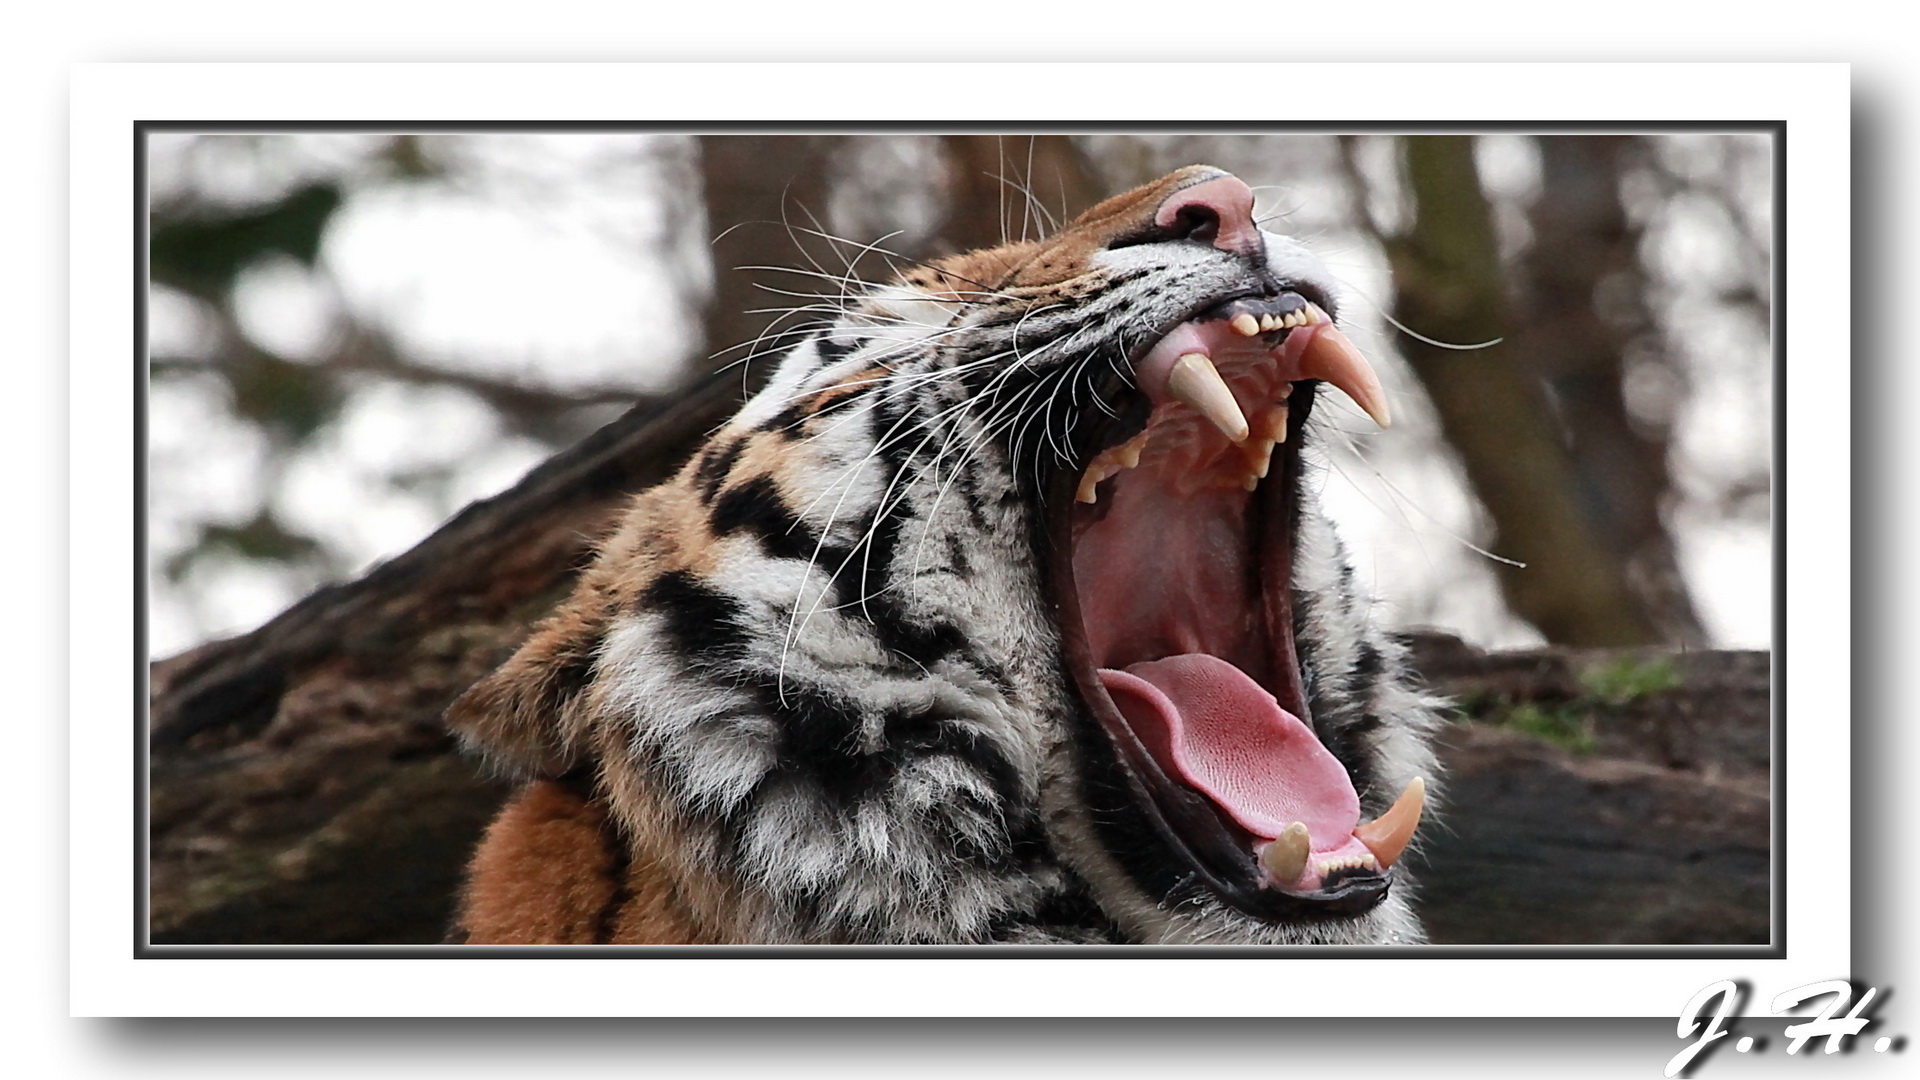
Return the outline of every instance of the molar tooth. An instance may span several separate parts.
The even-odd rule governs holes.
[[[1260,322],[1253,315],[1243,312],[1232,319],[1230,323],[1234,330],[1243,336],[1251,337],[1257,335],[1263,328]]]
[[[1260,857],[1261,864],[1278,885],[1285,887],[1297,882],[1305,870],[1310,850],[1310,834],[1305,824],[1297,821],[1289,825],[1280,836],[1267,845]]]
[[[1425,783],[1423,778],[1415,777],[1390,808],[1378,818],[1355,829],[1353,834],[1374,856],[1382,867],[1391,867],[1404,851],[1419,823],[1424,804]]]
[[[1243,490],[1250,493],[1256,490],[1259,484],[1260,477],[1248,473],[1241,481],[1240,485]]]
[[[1137,467],[1141,456],[1141,446],[1130,443],[1120,447],[1116,458],[1123,467],[1129,469]]]
[[[1321,379],[1330,383],[1347,395],[1383,429],[1391,425],[1386,398],[1377,376],[1362,354],[1345,335],[1331,324],[1318,330],[1299,355],[1301,377]],[[1324,312],[1313,306],[1317,320],[1330,323]]]
[[[1209,358],[1204,354],[1196,352],[1181,356],[1174,365],[1168,378],[1167,388],[1171,396],[1193,408],[1212,423],[1235,444],[1244,442],[1249,434],[1248,424],[1231,390],[1226,384]]]

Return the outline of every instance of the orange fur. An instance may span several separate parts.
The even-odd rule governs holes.
[[[490,826],[470,866],[460,919],[471,944],[572,944],[598,941],[617,895],[613,870],[620,859],[609,843],[604,811],[578,794],[550,781],[536,781],[521,789]]]
[[[623,749],[624,730],[592,731],[595,691],[582,683],[602,634],[616,614],[664,574],[681,569],[705,577],[718,559],[708,508],[696,492],[697,455],[673,481],[637,496],[569,597],[502,667],[469,690],[447,711],[448,724],[497,763],[533,777],[562,775],[598,753],[601,778],[592,796],[552,780],[533,779],[502,809],[473,858],[458,920],[470,943],[708,943],[731,939],[752,923],[747,903],[692,851]],[[903,282],[926,293],[964,300],[1000,290],[1045,299],[1074,300],[1091,287],[1075,280],[1112,237],[1148,225],[1166,196],[1211,171],[1195,167],[1105,201],[1051,238],[946,258],[904,275]],[[768,476],[785,494],[794,432],[732,432],[744,441],[725,483],[730,487]],[[800,406],[811,415],[886,369],[874,368],[856,373]]]
[[[512,799],[489,828],[469,868],[469,878],[459,918],[469,944],[666,944],[714,942],[677,904],[665,869],[655,861],[627,856],[600,803],[553,781],[534,781]]]

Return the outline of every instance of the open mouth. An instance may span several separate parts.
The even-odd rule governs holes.
[[[1187,870],[1227,903],[1260,919],[1350,915],[1365,911],[1386,897],[1392,870],[1418,826],[1425,787],[1416,779],[1378,819],[1364,822],[1351,772],[1317,737],[1295,641],[1293,576],[1302,430],[1319,381],[1331,383],[1383,426],[1389,421],[1384,396],[1371,367],[1320,306],[1296,292],[1224,301],[1179,324],[1134,360],[1135,385],[1111,387],[1116,417],[1096,410],[1087,444],[1097,449],[1082,470],[1058,469],[1048,491],[1055,589],[1067,662],[1079,692],[1111,743],[1134,800]]]

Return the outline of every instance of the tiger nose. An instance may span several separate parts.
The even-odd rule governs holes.
[[[1223,175],[1176,191],[1161,204],[1155,215],[1155,225],[1180,238],[1209,242],[1219,250],[1251,257],[1264,250],[1264,243],[1253,219],[1253,195],[1251,189],[1238,177]]]

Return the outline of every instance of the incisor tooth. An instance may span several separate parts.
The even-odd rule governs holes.
[[[1262,328],[1259,320],[1249,313],[1242,313],[1231,320],[1230,324],[1240,335],[1251,337],[1260,333]]]
[[[1423,778],[1415,777],[1390,808],[1378,818],[1355,829],[1353,833],[1374,855],[1382,867],[1391,867],[1404,851],[1414,834],[1420,820],[1424,804],[1425,783]]]
[[[1318,378],[1330,383],[1346,394],[1384,429],[1391,425],[1386,398],[1377,376],[1362,354],[1344,334],[1331,324],[1317,331],[1300,356],[1301,378]],[[1323,313],[1319,313],[1320,321],[1327,321]]]
[[[1242,443],[1249,435],[1249,426],[1232,392],[1207,356],[1200,353],[1190,353],[1178,358],[1169,375],[1167,386],[1170,395],[1194,409],[1211,422],[1234,443]]]
[[[1289,825],[1280,836],[1267,845],[1261,855],[1261,864],[1275,882],[1284,887],[1295,883],[1305,870],[1310,850],[1310,834],[1305,824],[1297,821]]]

